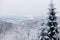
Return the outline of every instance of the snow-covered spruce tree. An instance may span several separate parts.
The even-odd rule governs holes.
[[[47,24],[49,28],[48,33],[49,40],[58,40],[57,36],[58,38],[58,32],[59,34],[57,27],[58,24],[56,20],[57,20],[56,13],[54,10],[55,10],[54,6],[53,5],[53,0],[52,0],[50,6],[52,8],[49,8],[50,13],[49,16],[48,20],[49,18],[49,20]]]
[[[47,32],[46,34],[45,29],[44,27],[41,31],[41,36],[40,34],[41,38],[40,40],[45,40],[46,38]]]
[[[37,38],[37,40],[40,40],[40,29],[38,29]]]

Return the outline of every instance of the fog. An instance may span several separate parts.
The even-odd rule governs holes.
[[[41,16],[46,16],[49,11],[49,9],[48,11],[49,5],[51,0],[0,0],[0,16],[22,16],[29,17],[40,16],[43,15]],[[55,3],[54,7],[55,6],[57,13],[58,11],[57,15],[59,15],[60,11],[60,0],[54,0],[54,5]]]

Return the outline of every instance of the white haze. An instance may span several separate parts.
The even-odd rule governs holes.
[[[49,11],[48,12],[49,5],[51,0],[0,0],[0,16],[23,16],[27,17],[38,16],[42,16],[40,15],[46,16]],[[59,15],[60,11],[60,0],[54,0],[55,6],[56,9],[57,7],[56,11],[58,12],[57,15]]]

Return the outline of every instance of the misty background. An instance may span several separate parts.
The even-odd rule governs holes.
[[[24,17],[34,17],[34,16],[41,16],[42,15],[42,16],[46,16],[49,11],[48,9],[49,8],[49,5],[51,0],[0,0],[0,16],[24,16]],[[60,0],[54,0],[54,3],[55,5],[54,6],[56,8],[56,12],[59,12],[57,14],[59,16],[60,15]],[[43,14],[43,15],[42,14]]]

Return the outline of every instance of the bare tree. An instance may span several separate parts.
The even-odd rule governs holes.
[[[29,38],[30,34],[30,29],[28,29],[27,35],[27,39],[30,40]]]

